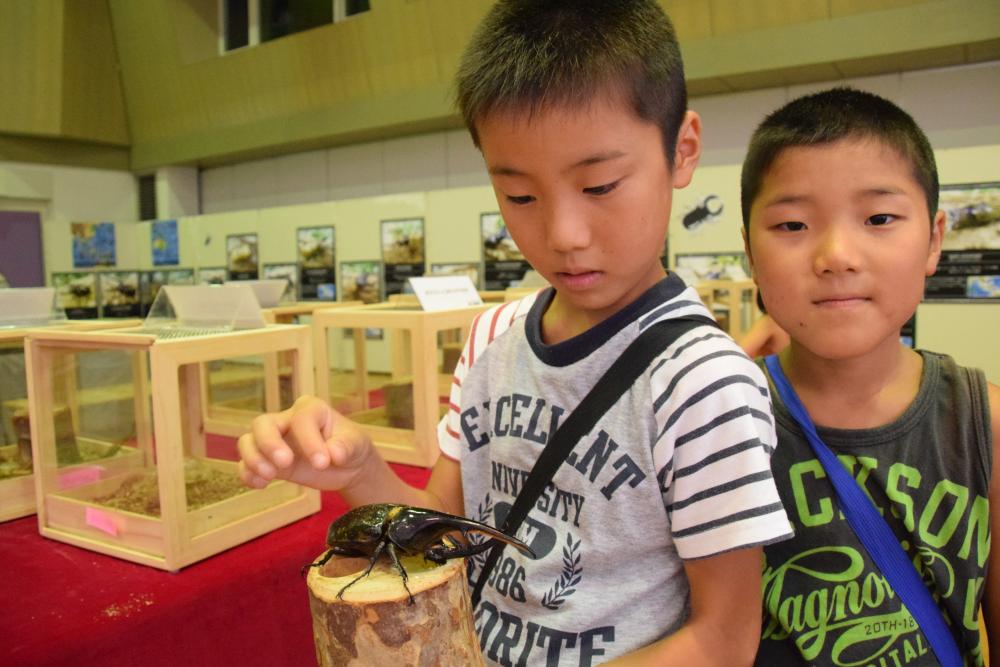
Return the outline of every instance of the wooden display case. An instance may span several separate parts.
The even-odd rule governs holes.
[[[207,365],[202,366],[202,404],[206,407],[205,426],[207,432],[236,438],[249,431],[251,422],[258,415],[265,412],[275,412],[289,407],[298,395],[291,391],[289,383],[291,365],[288,361],[288,355],[266,354],[260,363],[231,364],[219,370],[210,370]],[[362,304],[358,301],[340,302],[306,301],[260,309],[265,321],[274,324],[293,324],[300,316],[311,316],[316,309],[357,306]],[[220,400],[213,397],[213,393],[224,395],[234,390],[238,394]]]
[[[447,406],[455,360],[454,347],[464,342],[473,319],[490,306],[486,304],[450,310],[426,312],[404,301],[316,311],[313,315],[313,329],[317,395],[324,398],[368,432],[382,455],[388,461],[423,466],[432,466],[439,454],[435,429]],[[368,348],[381,343],[387,363],[382,373],[373,373],[373,355]],[[383,330],[387,341],[366,341],[366,330]],[[331,358],[331,346],[347,350],[338,365]]]
[[[226,358],[287,352],[292,355],[292,382],[296,392],[312,391],[312,361],[309,326],[274,325],[226,333],[133,328],[107,332],[29,331],[25,344],[39,528],[43,536],[142,564],[173,571],[320,510],[320,492],[279,480],[262,490],[251,490],[239,483],[235,450],[232,446],[208,448],[202,411],[201,364]],[[105,467],[68,475],[65,457],[60,456],[57,388],[67,383],[60,367],[92,354],[116,354],[129,358],[133,369],[131,388],[133,437],[119,449],[132,448],[127,464],[113,469]]]
[[[31,455],[30,418],[24,368],[24,340],[31,328],[0,328],[0,522],[35,514],[36,508],[35,487]],[[90,405],[102,398],[85,390],[77,392],[74,384],[67,382],[60,387],[56,397],[59,401],[56,409],[60,416],[64,432],[80,434],[80,408]],[[83,461],[65,466],[64,474],[74,474],[75,470],[95,465],[94,461],[107,468],[121,465],[129,450],[114,449],[114,444],[79,435],[75,444],[90,462]],[[64,321],[51,325],[51,329],[86,331],[93,331],[136,326],[140,320],[130,319]],[[68,378],[75,374],[76,368],[65,364],[61,376]]]
[[[756,301],[757,289],[756,284],[750,279],[736,281],[719,279],[702,281],[695,285],[700,297],[722,326],[733,338],[738,339],[746,333],[760,314]]]

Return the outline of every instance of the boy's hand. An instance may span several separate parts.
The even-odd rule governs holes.
[[[244,434],[237,440],[240,457],[239,472],[244,484],[256,488],[264,488],[273,479],[283,479],[324,490],[339,490],[352,484],[374,451],[370,438],[352,422],[317,397],[305,396],[298,399],[291,408],[280,412],[261,415],[253,420],[251,433]]]

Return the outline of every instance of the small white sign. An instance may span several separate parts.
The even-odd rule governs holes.
[[[0,326],[4,327],[19,326],[36,326],[48,323],[54,316],[53,306],[55,295],[55,287],[34,287],[32,288],[7,288],[0,290]]]
[[[413,277],[408,280],[424,311],[436,311],[460,308],[483,304],[482,300],[471,280],[468,276],[445,276]]]

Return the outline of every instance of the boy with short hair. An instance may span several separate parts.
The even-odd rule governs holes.
[[[1000,528],[1000,388],[987,382],[981,371],[963,368],[946,355],[911,350],[900,343],[899,332],[922,299],[925,278],[936,270],[946,220],[937,208],[938,180],[932,148],[913,119],[891,102],[869,93],[839,88],[796,99],[766,118],[753,136],[742,172],[742,201],[747,254],[768,314],[792,339],[778,356],[781,368],[818,428],[819,436],[852,473],[882,514],[932,593],[968,666],[984,663],[976,616],[982,602],[992,657],[1000,655],[1000,541],[990,539]],[[779,441],[772,465],[782,498],[795,527],[795,539],[765,547],[763,631],[758,665],[938,665],[928,642],[844,519],[828,478],[776,390],[770,376]]]
[[[656,321],[689,315],[710,316],[693,290],[663,271],[660,259],[674,188],[688,185],[700,153],[700,120],[687,110],[681,59],[672,27],[655,0],[509,0],[494,5],[468,47],[458,77],[458,102],[484,158],[507,226],[522,253],[553,288],[485,312],[473,324],[451,387],[451,409],[438,428],[441,456],[424,491],[405,485],[376,453],[366,435],[318,399],[302,399],[289,411],[259,418],[240,442],[244,480],[257,487],[277,476],[340,491],[352,506],[384,500],[436,508],[498,525],[513,503],[549,437],[629,343]],[[589,665],[617,658],[622,665],[693,665],[751,664],[759,638],[761,545],[789,536],[788,520],[778,501],[768,462],[775,438],[763,375],[730,338],[708,323],[689,331],[664,350],[568,457],[531,510],[520,534],[535,550],[536,558],[506,552],[491,575],[475,614],[481,645],[487,660],[506,665]],[[478,580],[483,560],[472,559],[471,579]]]

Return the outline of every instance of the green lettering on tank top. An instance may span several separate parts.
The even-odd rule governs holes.
[[[935,487],[921,515],[919,523],[919,535],[922,540],[931,546],[937,548],[943,547],[949,540],[957,529],[968,502],[968,488],[942,478]],[[954,498],[954,503],[941,525],[936,532],[932,532],[931,525],[948,496]]]
[[[792,464],[789,469],[789,476],[799,520],[806,528],[828,524],[833,518],[833,508],[830,499],[826,497],[819,498],[817,511],[812,511],[809,506],[809,496],[817,496],[814,490],[810,495],[806,493],[806,484],[803,478],[807,475],[823,480],[826,476],[821,464],[816,458]]]
[[[991,541],[989,521],[989,508],[987,498],[977,494],[972,504],[970,515],[967,524],[967,531],[959,555],[962,559],[968,559],[971,554],[973,535],[976,535],[976,553],[978,566],[983,567],[989,554]]]
[[[900,482],[905,480],[905,486],[910,489],[919,489],[922,476],[919,470],[910,466],[900,463],[895,463],[890,466],[887,479],[886,494],[889,500],[895,504],[892,508],[893,515],[899,518],[900,512],[897,506],[902,507],[903,511],[902,520],[908,532],[912,532],[915,524],[913,500],[909,494],[899,488]]]

